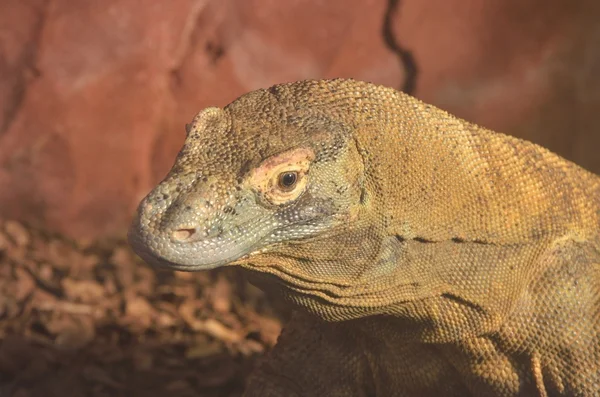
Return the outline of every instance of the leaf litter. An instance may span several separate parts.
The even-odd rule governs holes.
[[[240,396],[245,380],[256,360],[274,345],[281,329],[281,317],[287,315],[282,308],[273,309],[262,292],[246,282],[237,269],[226,269],[195,273],[184,273],[150,268],[134,255],[124,241],[100,241],[83,244],[28,228],[15,221],[0,221],[0,396],[35,397],[116,396]]]

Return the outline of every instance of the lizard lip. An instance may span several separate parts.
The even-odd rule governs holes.
[[[238,228],[229,232],[224,232],[220,227],[205,231],[199,228],[184,226],[169,231],[165,230],[159,233],[151,233],[149,226],[139,219],[133,222],[128,234],[128,239],[135,253],[151,265],[186,271],[206,270],[226,265],[239,259],[256,250],[266,236],[271,233],[272,225],[266,222],[250,222],[246,227]]]
[[[135,228],[131,228],[128,234],[128,240],[135,253],[148,264],[156,267],[169,268],[174,270],[185,271],[208,270],[222,266],[236,259],[236,256],[216,258],[212,257],[208,260],[201,260],[202,255],[198,255],[200,258],[192,253],[188,253],[184,247],[188,246],[191,248],[195,245],[193,241],[188,240],[186,244],[176,244],[181,248],[170,248],[169,237],[154,239],[153,243],[148,244],[140,231]],[[185,237],[185,233],[181,231],[181,235]],[[186,241],[179,241],[185,243]]]

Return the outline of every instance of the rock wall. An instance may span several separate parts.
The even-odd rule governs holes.
[[[167,1],[130,0],[3,0],[0,4],[0,216],[14,218],[82,239],[123,233],[136,204],[167,171],[184,137],[184,125],[204,106],[223,106],[244,92],[280,82],[309,78],[351,77],[395,87],[412,89],[416,96],[474,122],[540,143],[596,172],[600,172],[600,15],[600,5],[597,1],[525,0],[361,0],[328,1],[312,0],[173,0]]]

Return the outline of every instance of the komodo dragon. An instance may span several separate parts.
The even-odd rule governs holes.
[[[227,265],[240,265],[252,280],[276,298],[291,302],[294,312],[273,350],[258,366],[248,382],[245,396],[600,396],[600,178],[535,144],[484,129],[392,89],[352,80],[299,81],[250,92],[224,108],[206,108],[187,127],[187,138],[170,173],[141,203],[128,236],[136,252],[149,263],[191,272]]]

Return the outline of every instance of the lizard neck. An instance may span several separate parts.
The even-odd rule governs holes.
[[[522,243],[547,237],[559,237],[569,233],[583,233],[600,228],[600,215],[597,209],[600,203],[600,178],[535,144],[480,128],[398,92],[394,106],[373,105],[376,116],[357,120],[356,141],[364,161],[370,187],[374,211],[380,211],[392,234],[408,238],[420,238],[432,241],[440,241],[453,239],[504,244]]]

